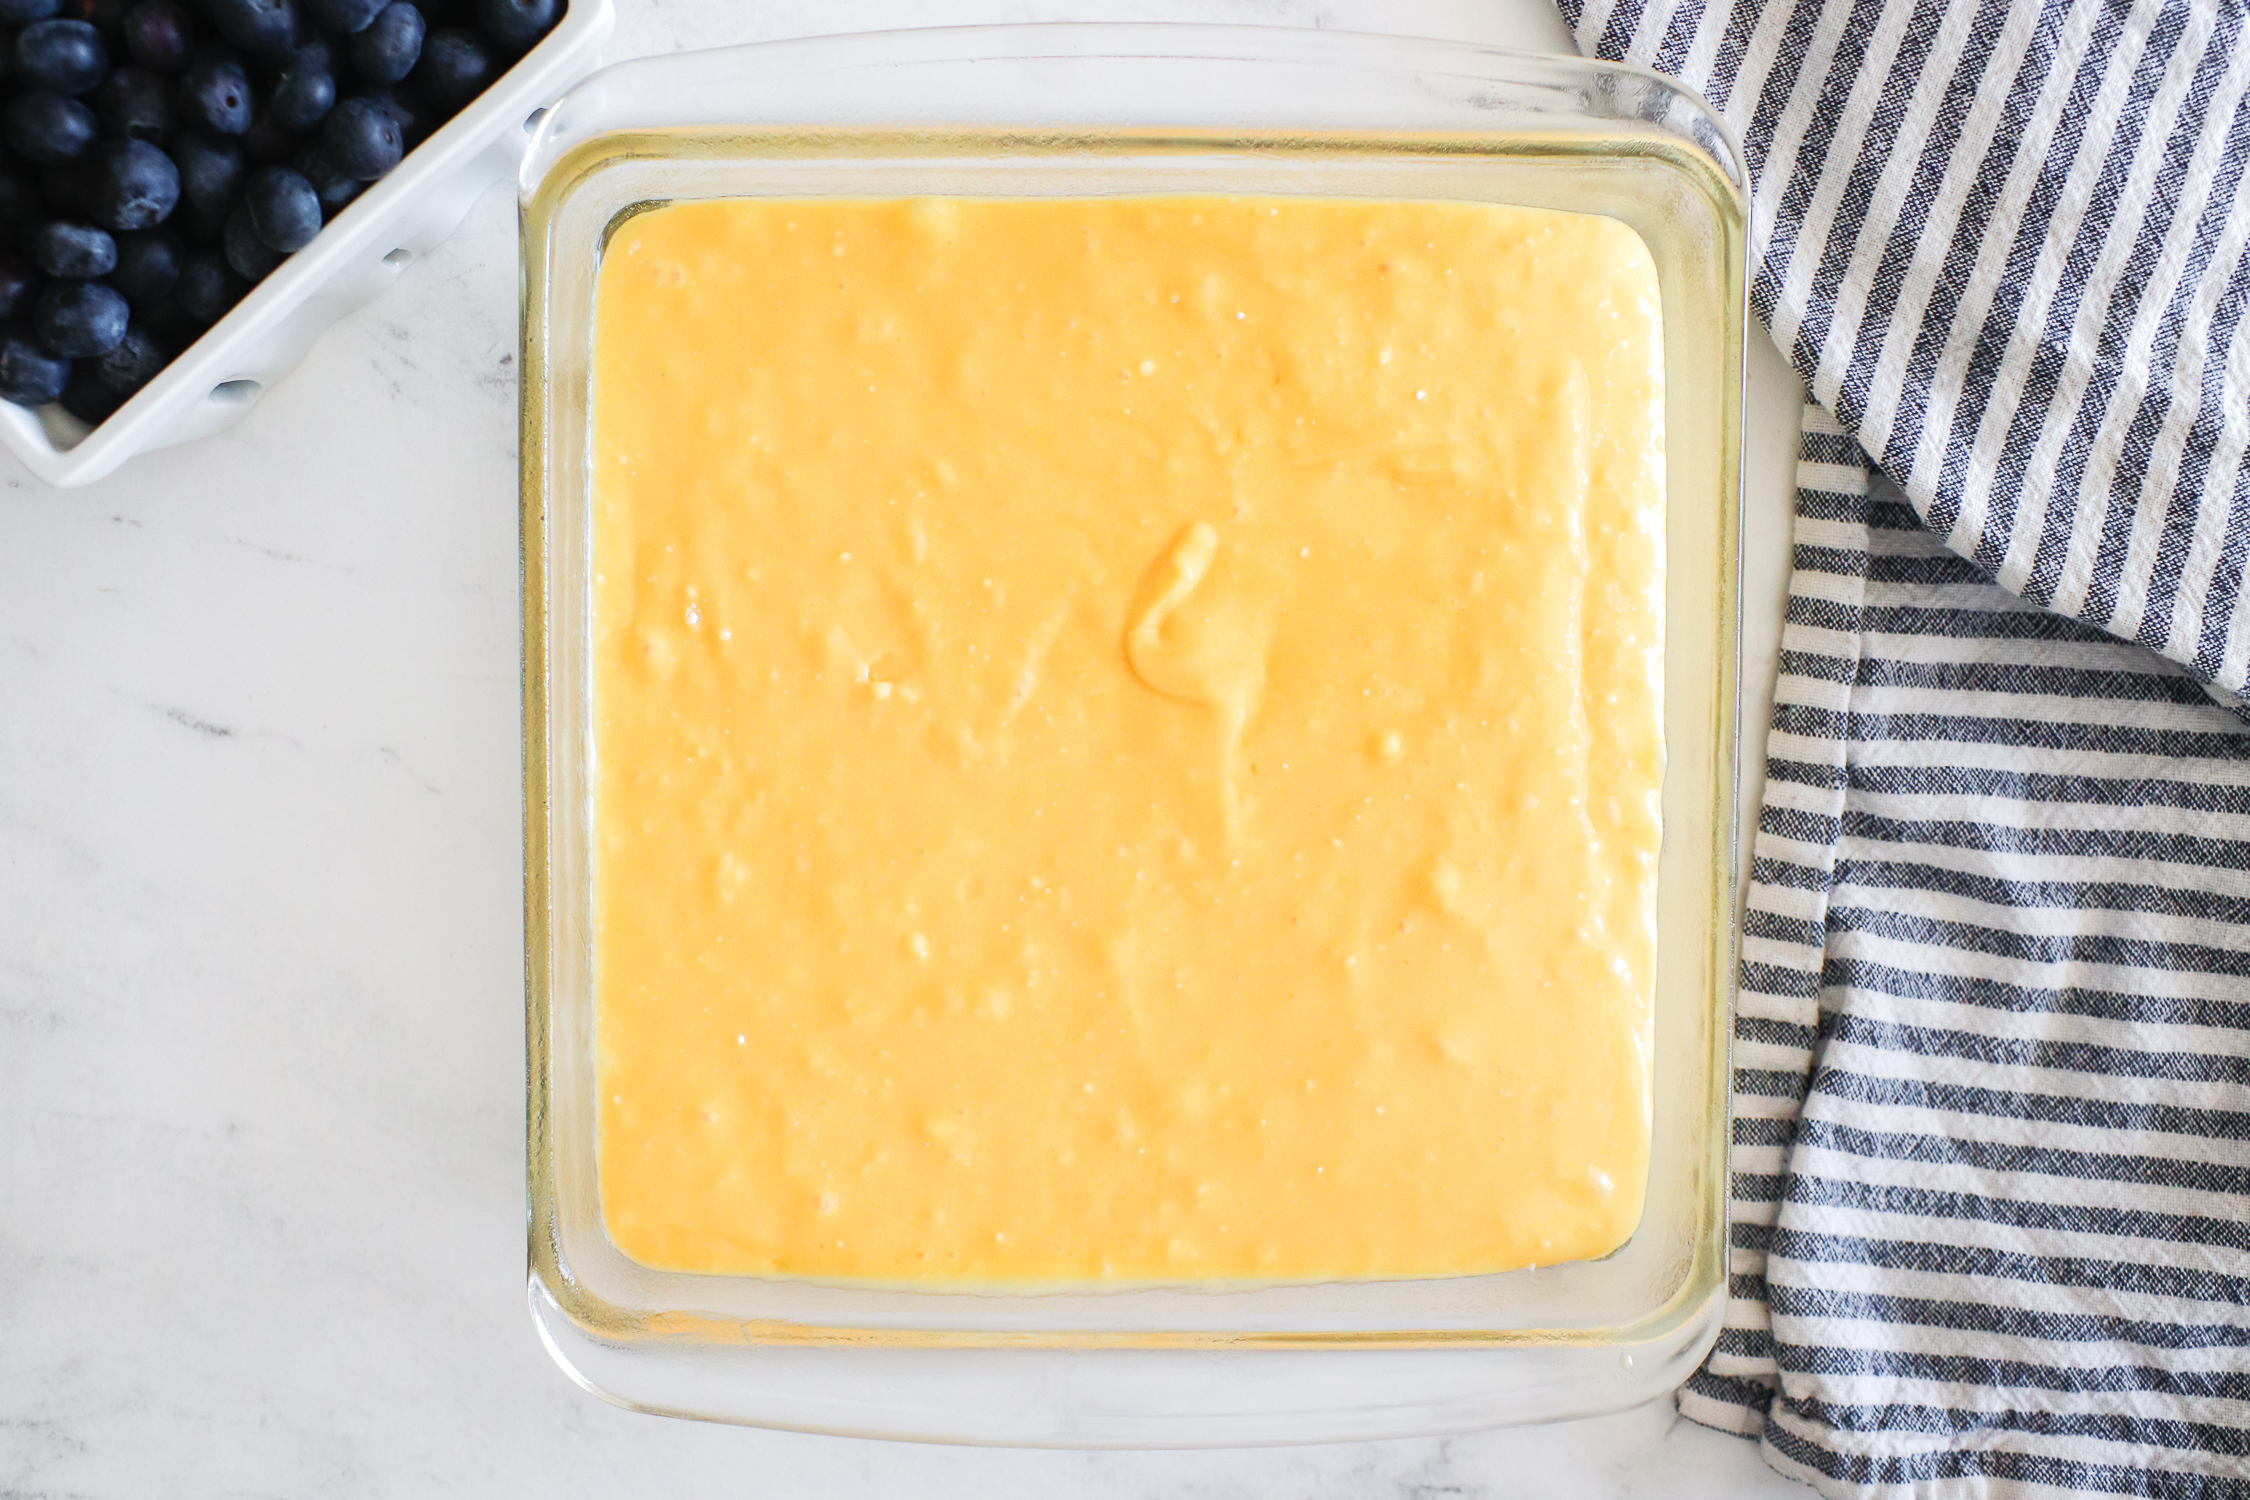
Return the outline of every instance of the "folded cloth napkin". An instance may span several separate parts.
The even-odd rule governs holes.
[[[1731,1307],[1717,1350],[1679,1398],[1687,1416],[1761,1439],[1768,1462],[1834,1496],[2250,1496],[2250,744],[2238,696],[2250,671],[2250,333],[2250,193],[2250,45],[2243,6],[2156,0],[1675,0],[1559,0],[1585,50],[1676,74],[1711,98],[1743,139],[1754,182],[1753,308],[1808,383],[1793,574],[1736,1009]]]

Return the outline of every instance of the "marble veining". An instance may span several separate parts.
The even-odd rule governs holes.
[[[538,1346],[524,1308],[514,211],[495,189],[452,241],[408,268],[384,299],[332,330],[231,434],[136,461],[85,491],[50,492],[0,457],[0,1497],[589,1495],[1259,1497],[1354,1499],[1793,1495],[1744,1444],[1680,1423],[1667,1402],[1599,1420],[1438,1440],[1214,1453],[1057,1453],[915,1447],[713,1427],[623,1413],[571,1386]],[[1085,8],[1051,0],[622,1],[612,57],[832,30],[975,21],[1194,18],[1391,30],[1561,49],[1568,39],[1543,0],[1129,0]],[[1761,339],[1753,357],[1747,683],[1769,681],[1784,552],[1793,384]]]

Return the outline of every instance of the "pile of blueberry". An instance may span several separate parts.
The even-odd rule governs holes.
[[[324,223],[503,72],[557,23],[565,0],[0,0],[0,398],[30,407],[55,401],[89,424],[103,420],[290,254],[311,242]]]

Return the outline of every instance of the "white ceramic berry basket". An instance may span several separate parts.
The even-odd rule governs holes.
[[[406,155],[401,165],[354,200],[309,246],[291,257],[106,421],[92,429],[52,404],[35,412],[0,401],[0,437],[28,471],[55,487],[78,487],[105,477],[131,457],[216,433],[241,419],[264,391],[298,364],[322,330],[384,293],[408,263],[448,239],[487,187],[516,175],[540,112],[593,69],[615,18],[611,0],[571,0],[558,26],[471,104]]]

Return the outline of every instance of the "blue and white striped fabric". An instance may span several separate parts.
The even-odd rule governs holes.
[[[1748,912],[1736,1033],[1732,1304],[1718,1350],[1680,1396],[1689,1417],[1760,1438],[1769,1462],[1835,1496],[2250,1496],[2250,739],[2237,697],[2250,677],[2250,264],[2250,44],[2239,0],[1560,0],[1584,50],[1677,75],[1712,99],[1743,140],[1754,180],[1752,306],[1811,388],[1800,463],[1796,558]]]
[[[1824,412],[1805,409],[1795,563],[1737,1000],[1731,1312],[1718,1349],[1680,1397],[1687,1416],[1762,1439],[1769,1462],[1833,1495],[1995,1496],[2102,1493],[2190,1497],[2250,1494],[2250,730],[2175,664],[2024,603],[1942,545]]]
[[[2239,693],[2250,678],[2250,366],[2250,194],[2241,190],[2250,159],[2250,15],[2240,0],[1559,0],[1583,50],[1672,73],[1708,97],[1742,139],[1753,180],[1753,307],[1822,405],[1894,479],[1931,530],[2021,596],[2149,647]]]

